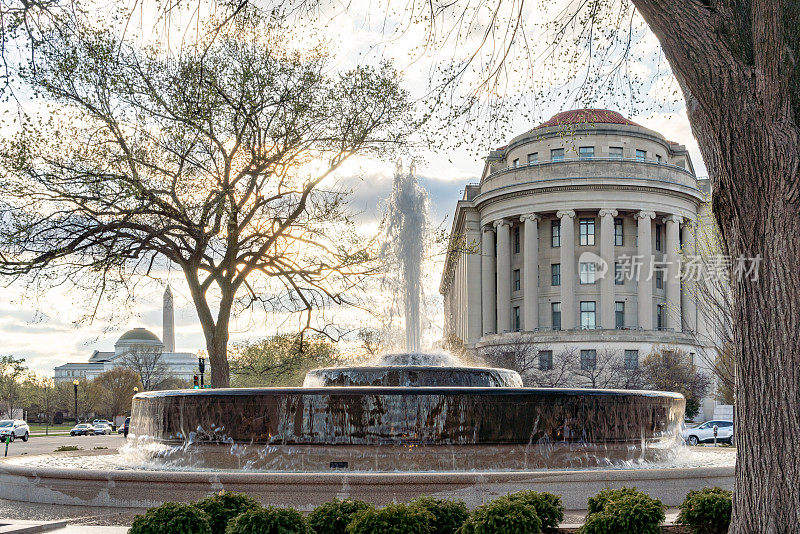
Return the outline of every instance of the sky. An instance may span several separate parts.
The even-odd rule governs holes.
[[[588,98],[554,91],[566,76],[557,63],[546,64],[534,73],[529,67],[507,76],[511,80],[508,101],[520,102],[519,113],[512,103],[510,117],[498,126],[489,113],[478,114],[466,127],[464,123],[438,125],[440,130],[423,137],[409,152],[400,156],[407,165],[414,158],[420,183],[429,192],[431,228],[449,229],[456,203],[468,183],[477,182],[483,165],[482,158],[491,146],[497,146],[563,110],[578,107],[582,103],[619,110],[635,122],[659,132],[671,140],[687,145],[699,177],[706,174],[697,144],[692,135],[683,101],[675,95],[675,82],[665,65],[654,37],[641,29],[638,42],[641,57],[628,68],[628,76],[648,78],[640,101],[621,90]],[[135,299],[107,304],[125,311],[114,320],[79,321],[85,312],[83,298],[63,287],[43,292],[15,284],[0,289],[0,353],[24,358],[31,370],[52,376],[54,366],[69,362],[86,361],[93,350],[113,350],[114,341],[126,330],[143,325],[161,337],[161,297],[164,283],[144,282],[137,286]],[[454,46],[463,48],[475,38],[472,34],[456,44],[442,38],[431,51],[419,52],[426,33],[416,26],[403,25],[407,13],[392,11],[380,2],[362,0],[349,3],[347,11],[331,6],[295,23],[291,42],[300,48],[323,39],[339,68],[391,59],[401,71],[403,82],[413,96],[420,97],[435,71],[454,62]],[[353,190],[351,204],[365,230],[374,230],[383,213],[384,204],[391,191],[395,162],[356,158],[344,166],[336,178],[342,186]],[[195,352],[204,348],[203,335],[187,291],[178,272],[167,277],[175,298],[176,350]],[[443,257],[432,249],[428,255],[424,281],[426,340],[429,345],[441,334],[441,300],[438,293]],[[231,342],[253,340],[277,333],[276,322],[256,313],[232,321]],[[490,57],[466,77],[466,85],[480,79],[481,70],[492,61]],[[363,324],[371,318],[342,311],[339,318]],[[140,39],[146,40],[145,24],[139,24]],[[534,21],[538,12],[527,11],[527,16]],[[546,91],[547,97],[532,96],[538,91]],[[478,20],[485,14],[475,13]],[[514,76],[525,76],[521,82]],[[526,7],[530,10],[547,8]]]

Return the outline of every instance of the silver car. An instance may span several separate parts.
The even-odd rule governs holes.
[[[25,442],[27,442],[29,438],[30,432],[29,428],[26,422],[22,420],[0,420],[0,438],[4,443],[9,437],[12,442],[17,438],[21,438]]]

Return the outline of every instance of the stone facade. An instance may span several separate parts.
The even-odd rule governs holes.
[[[696,334],[704,329],[703,321],[679,276],[680,253],[694,253],[694,225],[706,206],[687,148],[608,110],[580,110],[560,114],[543,125],[512,139],[508,145],[489,153],[479,184],[468,185],[456,207],[450,246],[440,288],[444,298],[446,335],[463,341],[468,350],[481,352],[517,342],[521,337],[548,349],[636,351],[643,358],[655,345],[672,344],[697,354]],[[713,401],[708,400],[703,410],[713,412]]]

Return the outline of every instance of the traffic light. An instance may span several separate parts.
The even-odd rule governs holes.
[[[194,375],[193,378],[193,389],[199,389],[199,380],[198,375]]]

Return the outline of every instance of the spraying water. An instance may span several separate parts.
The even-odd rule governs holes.
[[[422,267],[428,224],[428,193],[418,184],[413,161],[407,173],[403,172],[402,163],[398,161],[394,178],[392,192],[388,200],[386,215],[384,221],[386,236],[386,247],[398,265],[404,300],[406,342],[405,347],[408,352],[419,352],[421,336]]]

